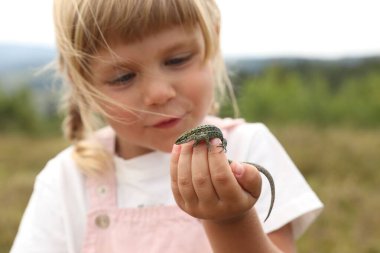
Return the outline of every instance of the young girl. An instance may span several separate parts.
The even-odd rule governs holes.
[[[12,249],[12,253],[23,252],[104,252],[295,252],[295,241],[315,219],[323,206],[275,138],[262,123],[247,123],[240,119],[222,119],[211,116],[227,90],[231,90],[221,58],[219,42],[220,19],[217,7],[213,0],[55,0],[54,13],[60,69],[69,87],[66,99],[68,112],[65,122],[66,135],[73,141],[73,145],[59,154],[49,162],[36,179],[34,190]],[[210,149],[204,144],[193,147],[193,142],[172,146],[176,139],[185,131],[204,123],[213,124],[221,128],[228,142],[227,153],[221,152],[219,139],[214,139]],[[264,166],[273,176],[276,187],[276,197],[273,211],[267,222],[263,222],[268,210],[271,193],[266,180],[261,180],[261,176],[255,167],[237,161],[251,161]],[[230,167],[226,158],[235,160]]]

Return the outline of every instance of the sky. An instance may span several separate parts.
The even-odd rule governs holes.
[[[222,23],[221,40],[223,54],[230,57],[296,57],[333,58],[380,55],[380,0],[217,0],[222,14]],[[52,0],[0,0],[0,43],[13,43],[54,47],[54,33],[52,21]]]

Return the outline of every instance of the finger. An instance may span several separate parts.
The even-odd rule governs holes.
[[[225,154],[220,146],[222,141],[216,138],[211,141],[212,145],[208,154],[208,158],[210,170],[211,178],[216,192],[221,200],[234,200],[238,198],[241,192],[241,188],[238,183],[233,174]]]
[[[252,165],[244,163],[242,163],[232,162],[230,166],[231,166],[233,172],[237,180],[244,190],[248,192],[251,196],[257,200],[261,194],[262,182],[261,176],[257,168]]]
[[[181,145],[181,150],[178,162],[178,174],[177,176],[179,191],[182,197],[186,204],[193,204],[198,202],[198,198],[193,186],[192,179],[192,164],[193,142],[189,142]]]
[[[208,160],[208,150],[207,145],[201,144],[193,147],[192,166],[192,179],[193,185],[199,201],[209,204],[218,200],[218,196],[217,196],[211,180],[211,177],[209,169]]]
[[[178,183],[178,163],[180,155],[181,149],[181,145],[178,145],[174,144],[173,146],[170,163],[170,164],[171,186],[174,198],[178,205],[181,206],[184,204],[184,200],[183,200],[179,190]]]

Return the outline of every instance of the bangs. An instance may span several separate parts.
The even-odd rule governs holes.
[[[105,25],[105,27],[111,27],[115,30],[111,34],[118,34],[123,39],[128,41],[141,39],[142,37],[162,30],[172,26],[180,25],[189,28],[193,28],[198,22],[199,24],[198,14],[192,1],[180,0],[182,1],[170,0],[154,0],[146,1],[136,0],[130,2],[130,4],[134,1],[133,6],[128,7],[124,6],[126,10],[121,9],[117,10],[114,10],[116,19],[115,17],[108,21],[111,23]],[[125,15],[127,9],[132,12]]]
[[[82,4],[86,2],[87,6],[82,6],[78,11],[81,17],[77,16],[77,25],[73,25],[84,32],[72,33],[73,34],[81,34],[81,38],[73,38],[74,45],[82,44],[86,48],[82,47],[83,52],[91,54],[97,50],[103,48],[108,48],[108,42],[113,39],[121,40],[127,42],[134,42],[140,40],[144,37],[158,32],[171,27],[180,25],[186,29],[191,29],[200,24],[205,39],[210,37],[209,29],[205,27],[207,22],[201,18],[206,16],[203,13],[205,5],[202,1],[186,0],[106,0],[95,0],[91,1],[82,1]],[[79,42],[77,39],[82,39],[81,43],[75,43],[74,41]],[[210,12],[206,17],[211,17]]]

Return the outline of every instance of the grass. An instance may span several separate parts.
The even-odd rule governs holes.
[[[0,195],[0,202],[2,207],[0,210],[0,252],[9,252],[12,243],[19,225],[20,220],[31,194],[35,177],[49,159],[53,157],[56,153],[68,144],[63,139],[58,137],[42,138],[35,138],[19,135],[8,135],[0,134],[0,184],[1,188]]]
[[[380,161],[380,130],[375,129],[370,130],[343,128],[317,128],[310,126],[270,126],[270,128],[279,139],[325,205],[325,209],[321,215],[297,243],[299,251],[311,253],[317,252],[374,253],[380,252],[380,223],[377,212],[380,208],[380,197],[378,187],[380,183],[380,176],[378,172]],[[48,160],[68,144],[59,137],[43,138],[33,138],[14,135],[0,135],[1,140],[0,149],[0,202],[3,206],[0,210],[0,252],[8,252],[17,230],[21,218],[32,190],[34,178]]]
[[[380,175],[378,171],[380,162],[380,130],[346,129],[336,129],[332,128],[320,129],[309,127],[292,126],[288,127],[273,127],[273,131],[280,140],[303,174],[326,206],[323,213],[298,242],[299,252],[344,252],[348,253],[352,252],[371,253],[380,252],[380,223],[377,212],[380,208],[380,197],[379,193]]]

